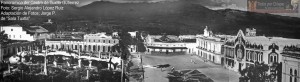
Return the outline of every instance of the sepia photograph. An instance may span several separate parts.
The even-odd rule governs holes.
[[[0,0],[0,82],[300,82],[300,0]]]

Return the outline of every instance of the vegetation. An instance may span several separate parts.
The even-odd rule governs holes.
[[[253,65],[251,65],[240,71],[241,76],[242,75],[239,79],[240,79],[240,82],[264,82],[269,81],[273,82],[273,81],[277,80],[277,82],[281,82],[281,64],[275,63],[271,66],[270,67],[267,65],[263,63],[259,63],[257,62]],[[268,73],[268,71],[271,71],[271,74]]]

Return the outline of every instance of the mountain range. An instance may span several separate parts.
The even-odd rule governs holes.
[[[165,33],[174,35],[185,34],[202,34],[203,30],[206,26],[216,34],[223,34],[236,35],[239,29],[245,30],[245,28],[255,28],[257,31],[257,35],[274,36],[284,37],[291,38],[300,38],[299,34],[300,30],[300,18],[299,18],[262,13],[249,12],[230,9],[218,10],[211,10],[203,6],[200,0],[181,0],[177,1],[169,1],[153,3],[116,3],[104,1],[97,1],[87,5],[81,7],[71,6],[66,6],[64,11],[59,12],[55,15],[47,17],[32,17],[32,20],[26,22],[33,24],[49,18],[53,19],[58,24],[63,24],[64,22],[68,22],[68,24],[75,24],[74,28],[79,21],[91,21],[94,23],[101,23],[101,25],[97,24],[91,26],[90,30],[100,28],[104,25],[110,25],[112,29],[116,29],[125,28],[131,31],[137,30],[142,31],[146,31],[152,34],[160,34]],[[52,32],[59,28],[50,28]],[[76,26],[84,27],[80,25]]]

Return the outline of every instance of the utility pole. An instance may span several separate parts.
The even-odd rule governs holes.
[[[143,74],[143,82],[144,82],[144,72],[145,74],[143,64],[143,60],[141,56],[141,54],[138,55],[140,55],[141,63]]]
[[[44,45],[46,49],[45,51],[44,60],[44,74],[47,75],[47,57],[46,59],[47,55],[47,46],[44,44],[46,43],[46,39],[44,40],[45,42],[42,46],[42,49]]]
[[[125,82],[123,81],[124,73],[123,75],[124,71],[124,68],[123,70],[124,66],[124,62],[122,58],[121,61],[122,64],[120,65],[122,66],[121,71],[122,69],[121,74],[121,82]]]

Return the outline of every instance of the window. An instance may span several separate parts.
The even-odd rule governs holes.
[[[276,56],[272,57],[274,58],[274,62],[277,62],[277,57]]]
[[[20,38],[23,38],[21,36],[20,34]]]
[[[263,60],[263,54],[259,55],[261,56],[260,59],[262,62]]]
[[[13,31],[13,29],[10,30]]]
[[[290,76],[290,82],[292,82],[292,76]]]
[[[107,42],[110,43],[110,40]]]
[[[13,35],[13,38],[15,38],[15,35]]]
[[[105,43],[105,40],[103,40],[103,43]]]
[[[96,40],[93,41],[96,42]]]
[[[279,54],[272,52],[274,53],[270,53],[269,55],[269,59],[270,61],[268,62],[277,62],[278,58],[277,59],[278,55]]]
[[[270,62],[273,62],[273,56],[270,57]]]
[[[11,38],[11,35],[9,35],[9,38]]]

